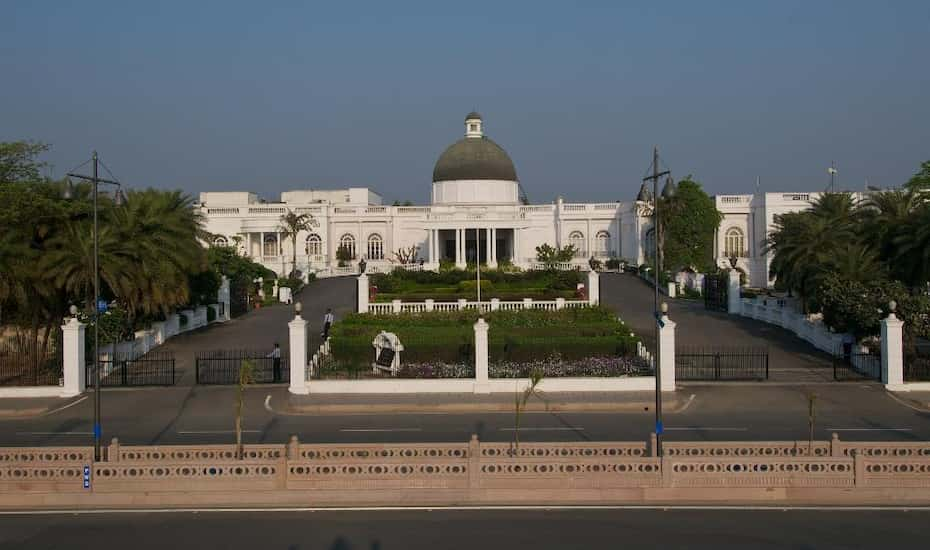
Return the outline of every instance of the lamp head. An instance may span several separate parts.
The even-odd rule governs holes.
[[[114,204],[117,206],[124,206],[126,202],[126,199],[121,189],[118,188],[115,193],[114,200]]]
[[[895,300],[891,300],[888,304],[889,312],[893,314],[896,310],[897,304]]]
[[[300,315],[302,311],[302,306],[301,302],[297,301],[294,307],[296,315]]]
[[[62,198],[66,200],[72,200],[74,197],[74,186],[72,181],[69,177],[65,177],[65,187],[62,193]]]
[[[71,316],[76,317],[78,312],[78,309],[76,305],[72,304],[69,308],[69,312]]]
[[[667,314],[668,312],[668,306],[667,302],[662,302],[660,308],[661,311],[663,315]]]

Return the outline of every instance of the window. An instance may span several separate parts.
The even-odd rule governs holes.
[[[279,255],[278,246],[278,241],[277,234],[268,234],[264,236],[263,251],[263,256],[269,257],[275,257]]]
[[[367,258],[370,260],[380,260],[384,259],[383,246],[383,241],[381,236],[377,234],[372,234],[368,237],[367,250]]]
[[[306,251],[307,255],[312,256],[317,256],[322,255],[322,240],[320,236],[316,234],[310,234],[306,240]]]
[[[470,131],[472,132],[476,132],[477,130],[477,124],[473,123],[471,123],[470,126]]]
[[[224,247],[228,246],[228,242],[227,238],[223,236],[220,236],[215,238],[214,243],[213,241],[214,246],[220,247]]]
[[[745,246],[745,241],[743,233],[739,228],[731,227],[725,232],[724,253],[726,257],[743,257],[746,255]]]
[[[354,237],[350,234],[344,234],[340,239],[340,246],[344,247],[348,250],[350,259],[356,259],[356,242]]]
[[[599,231],[596,235],[596,242],[595,244],[596,248],[595,252],[597,256],[605,257],[610,255],[610,236],[609,232],[605,231]]]
[[[586,250],[584,236],[580,231],[574,231],[569,234],[569,244],[575,248],[575,257],[586,257]]]

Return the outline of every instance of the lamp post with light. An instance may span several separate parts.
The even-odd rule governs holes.
[[[106,184],[115,186],[114,202],[116,206],[122,206],[125,201],[119,182],[98,177],[99,158],[95,150],[92,155],[93,165],[93,176],[88,176],[72,173],[67,173],[67,183],[64,193],[64,199],[69,200],[74,197],[74,188],[70,178],[75,178],[90,182],[92,186],[93,216],[94,278],[94,299],[92,311],[92,316],[94,327],[94,356],[93,360],[94,370],[94,425],[93,429],[94,443],[94,454],[96,462],[101,459],[101,424],[100,391],[99,348],[99,315],[101,308],[100,304],[99,273],[98,206],[98,190],[99,184]]]

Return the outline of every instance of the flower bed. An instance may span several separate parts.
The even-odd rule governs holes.
[[[642,376],[651,375],[652,371],[647,362],[639,357],[621,357],[613,356],[591,357],[569,360],[554,355],[542,360],[528,361],[502,361],[489,365],[489,378],[526,378],[534,371],[540,371],[544,378],[571,377],[609,377]]]
[[[438,379],[471,378],[475,378],[475,370],[474,365],[462,363],[447,363],[439,361],[431,361],[427,362],[409,363],[402,364],[396,376],[400,378],[419,379]]]

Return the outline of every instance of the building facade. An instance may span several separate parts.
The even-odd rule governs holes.
[[[283,276],[295,268],[305,273],[335,274],[354,271],[362,258],[372,271],[385,271],[404,263],[415,269],[437,269],[443,262],[462,267],[477,260],[492,267],[507,263],[526,269],[536,265],[536,247],[546,244],[556,247],[573,245],[577,251],[572,263],[586,269],[590,257],[602,259],[618,258],[637,265],[647,261],[653,241],[650,199],[642,194],[634,201],[603,203],[566,203],[560,197],[550,204],[524,204],[514,164],[505,150],[485,135],[481,116],[473,112],[465,117],[465,135],[440,154],[433,171],[430,206],[387,206],[380,195],[366,187],[337,190],[298,190],[281,193],[280,202],[265,202],[252,192],[201,192],[199,206],[215,244],[231,246]],[[748,273],[751,286],[767,286],[769,260],[764,251],[764,239],[771,228],[775,214],[807,208],[816,194],[728,195],[714,198],[724,218],[717,235],[718,264],[729,267],[731,257],[737,258],[737,266]],[[296,236],[297,266],[293,266],[293,240],[282,236],[281,217],[288,212],[310,215],[312,228]],[[341,246],[352,260],[340,268],[336,253]]]

